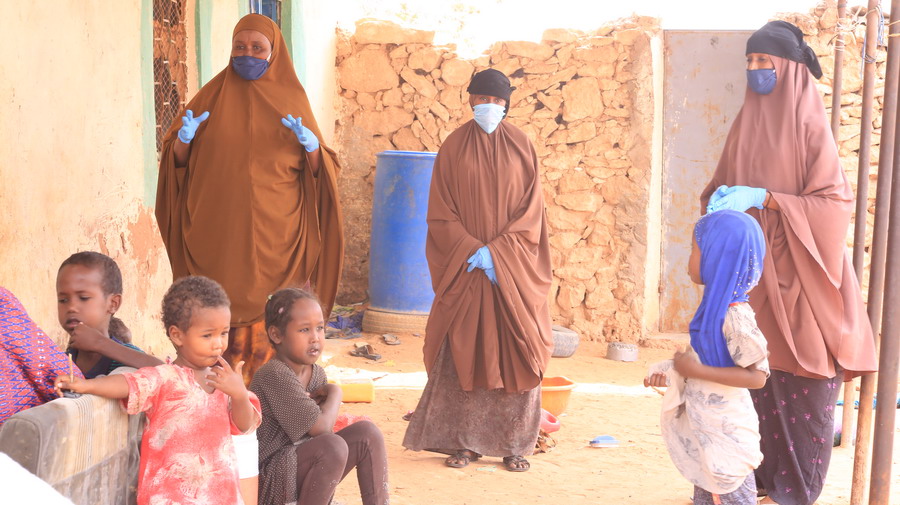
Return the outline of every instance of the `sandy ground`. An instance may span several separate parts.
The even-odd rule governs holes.
[[[347,340],[327,339],[323,364],[338,367],[345,373],[349,367],[388,375],[376,381],[375,402],[343,405],[342,412],[369,416],[384,432],[389,458],[391,499],[393,505],[451,505],[497,504],[512,505],[590,504],[691,504],[692,487],[674,468],[665,449],[658,424],[661,396],[640,385],[648,365],[671,356],[671,351],[660,349],[641,349],[638,362],[624,363],[604,359],[606,344],[583,343],[572,358],[552,358],[546,376],[565,376],[578,383],[561,421],[562,428],[552,435],[558,444],[551,452],[530,457],[531,470],[525,473],[512,473],[505,470],[500,459],[488,458],[474,462],[464,469],[452,469],[443,464],[444,457],[432,453],[407,451],[401,444],[407,424],[401,417],[408,411],[415,408],[425,379],[421,357],[422,338],[401,333],[402,345],[386,346],[377,335],[364,334],[361,338]],[[826,487],[817,504],[822,505],[849,504],[853,449],[835,448]],[[335,500],[343,505],[361,505],[354,472],[338,486]],[[380,361],[374,362],[347,354],[354,344],[364,340],[371,343],[382,356]],[[892,474],[892,503],[900,503],[900,437],[895,436],[894,467]],[[623,443],[619,448],[592,449],[586,442],[598,435],[612,435]]]

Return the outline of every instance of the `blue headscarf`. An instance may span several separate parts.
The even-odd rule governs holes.
[[[704,215],[695,225],[694,234],[701,253],[700,272],[704,287],[703,298],[690,324],[691,346],[698,354],[702,363],[709,366],[724,367],[735,366],[727,347],[722,330],[726,313],[730,304],[749,301],[748,293],[758,282],[761,276],[765,251],[765,241],[760,226],[754,218],[742,212],[723,210]]]

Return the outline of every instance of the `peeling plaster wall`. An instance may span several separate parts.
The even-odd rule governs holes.
[[[0,19],[0,30],[15,49],[0,53],[0,205],[0,284],[15,292],[38,324],[62,346],[68,338],[58,325],[56,310],[55,282],[58,265],[72,252],[95,249],[116,259],[124,275],[124,300],[119,315],[131,328],[135,344],[158,356],[174,354],[158,320],[159,302],[172,277],[151,209],[144,200],[142,129],[155,127],[144,124],[143,95],[147,88],[141,80],[141,1],[85,2],[72,0],[47,3],[8,2]]]

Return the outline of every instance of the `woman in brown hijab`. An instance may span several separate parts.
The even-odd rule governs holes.
[[[764,503],[812,504],[820,494],[828,468],[833,440],[834,408],[841,381],[876,370],[873,336],[862,301],[859,284],[846,251],[846,235],[854,203],[853,192],[839,163],[835,142],[826,120],[823,103],[812,78],[823,75],[814,52],[804,43],[800,29],[783,21],[772,21],[753,34],[747,42],[748,82],[744,105],[734,122],[713,179],[701,194],[701,203],[708,213],[723,209],[746,211],[759,221],[766,238],[767,250],[761,282],[750,294],[750,303],[768,343],[772,373],[763,389],[751,391],[760,421],[761,448],[765,459],[756,472],[758,487],[768,495]]]
[[[506,76],[491,68],[475,75],[468,89],[476,117],[453,132],[442,145],[434,163],[427,218],[428,228],[426,250],[435,296],[426,329],[424,359],[429,378],[402,444],[411,450],[428,450],[449,454],[446,464],[457,469],[484,455],[503,458],[506,469],[519,473],[531,467],[524,456],[532,454],[538,434],[540,418],[540,383],[551,353],[552,340],[547,296],[552,280],[546,220],[536,154],[524,132],[502,120],[508,107],[512,88]]]
[[[273,354],[263,326],[264,307],[269,294],[283,287],[311,285],[319,297],[327,316],[333,304],[342,265],[343,250],[342,223],[336,182],[339,168],[334,151],[319,143],[321,135],[303,88],[296,75],[282,35],[276,24],[264,15],[252,14],[243,17],[234,28],[231,64],[206,84],[186,106],[184,118],[172,125],[165,137],[161,155],[156,214],[175,278],[190,275],[209,276],[223,285],[232,303],[232,328],[225,357],[231,363],[245,360],[244,375],[247,384],[255,371]]]

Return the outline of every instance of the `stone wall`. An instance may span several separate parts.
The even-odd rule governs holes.
[[[658,21],[652,18],[633,17],[608,24],[591,33],[559,29],[547,30],[541,43],[509,41],[496,43],[481,57],[472,61],[458,57],[453,46],[433,46],[433,33],[406,29],[387,22],[360,21],[354,34],[339,32],[337,54],[339,104],[336,137],[343,167],[340,184],[346,224],[347,252],[339,302],[360,301],[366,299],[369,236],[375,154],[388,149],[436,151],[448,134],[472,116],[465,88],[472,74],[490,66],[506,73],[518,89],[513,94],[508,119],[527,133],[538,153],[550,227],[554,274],[550,305],[554,322],[577,329],[586,339],[635,342],[657,329],[642,323],[649,301],[644,298],[647,267],[650,212],[650,179],[655,169],[651,162],[654,101],[652,41],[659,38]],[[846,37],[839,150],[843,165],[855,188],[861,108],[860,52],[865,28],[848,19],[838,23],[834,1],[828,0],[806,14],[777,15],[800,26],[820,58],[825,75],[817,84],[830,115],[835,35],[840,29]],[[877,164],[885,54],[879,50],[872,160]],[[872,223],[873,184],[870,188],[869,229]]]
[[[403,29],[388,22],[361,21],[353,35],[342,34],[337,53],[338,81],[341,99],[337,133],[342,165],[341,190],[347,229],[347,253],[342,288],[343,302],[365,298],[371,201],[375,154],[385,149],[435,151],[452,131],[472,117],[465,89],[473,73],[490,66],[507,74],[515,87],[508,120],[525,131],[534,144],[539,158],[549,222],[554,271],[550,303],[555,322],[578,329],[586,338],[635,341],[641,336],[648,192],[652,116],[650,38],[659,30],[655,19],[634,18],[613,23],[591,33],[548,29],[541,43],[508,41],[496,43],[486,55],[471,61],[457,57],[452,46],[438,47],[431,44],[433,33]]]

